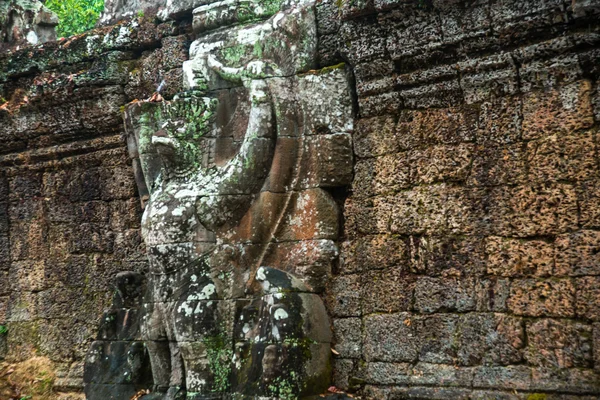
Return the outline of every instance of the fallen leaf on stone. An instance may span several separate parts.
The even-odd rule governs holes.
[[[137,400],[141,398],[143,396],[147,394],[150,394],[150,390],[146,389],[143,389],[139,391],[130,398],[130,400]]]
[[[335,393],[344,393],[344,391],[334,386],[331,386],[328,388],[328,392]]]
[[[335,349],[331,348],[331,352],[335,355],[339,355],[339,351],[338,353]]]

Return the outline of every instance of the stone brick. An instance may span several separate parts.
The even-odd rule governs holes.
[[[385,53],[386,41],[386,32],[382,27],[369,20],[349,21],[343,23],[339,33],[344,41],[342,44],[341,53],[350,63],[354,65],[382,57]]]
[[[404,105],[402,95],[397,92],[387,92],[389,93],[378,94],[359,98],[358,103],[358,107],[360,111],[360,115],[363,117],[368,117],[387,114],[390,113],[395,113],[402,109]]]
[[[389,230],[393,233],[410,235],[417,234],[437,233],[445,230],[446,226],[446,213],[449,206],[447,202],[448,195],[456,190],[443,185],[416,187],[411,190],[398,193],[397,195],[384,197],[375,199],[374,203],[380,225],[383,226],[386,221],[390,222]]]
[[[576,291],[576,312],[578,317],[596,321],[600,320],[600,277],[596,276],[592,277],[577,278],[575,281]]]
[[[550,0],[538,2],[521,2],[517,0],[502,0],[493,4],[490,8],[490,18],[494,33],[500,37],[503,45],[513,44],[526,39],[530,40],[535,37],[536,33],[552,21],[556,23],[562,22],[566,22],[566,16],[563,11],[562,4],[557,1]]]
[[[333,363],[333,371],[332,384],[338,388],[343,390],[347,390],[349,388],[350,384],[351,375],[354,369],[355,361],[350,359],[334,359],[332,365]]]
[[[496,279],[492,278],[490,279],[481,279],[476,282],[477,300],[476,311],[482,311],[505,312],[507,311],[507,307],[506,303],[510,293],[510,279]]]
[[[380,233],[388,233],[387,227],[388,221],[385,217],[379,220],[379,215],[387,211],[374,206],[377,199],[361,199],[350,196],[346,200],[344,207],[344,233],[346,237],[353,239],[359,234],[364,234],[371,235]]]
[[[600,323],[594,323],[593,326],[593,334],[592,338],[593,342],[592,344],[593,352],[594,366],[595,370],[600,370]]]
[[[68,235],[68,241],[71,253],[77,254],[80,253],[91,253],[95,252],[106,253],[112,253],[114,246],[114,234],[103,226],[98,224],[85,223],[77,226],[73,226]]]
[[[335,317],[340,317],[361,316],[361,301],[360,294],[361,292],[360,275],[346,275],[344,276],[336,276],[331,279],[328,285],[326,300],[329,312]]]
[[[410,153],[409,158],[413,177],[412,181],[416,184],[429,184],[437,182],[460,182],[466,180],[471,171],[472,155],[474,146],[471,144],[460,144],[455,146],[435,146],[422,151],[414,151]]]
[[[572,54],[568,54],[555,57],[545,60],[536,59],[524,62],[521,60],[521,65],[519,71],[519,75],[521,79],[521,91],[526,92],[533,90],[548,90],[560,85],[569,84],[581,79],[584,75],[577,56]],[[519,50],[515,58],[520,58]],[[527,53],[527,49],[522,53]],[[556,44],[556,40],[552,44]]]
[[[46,280],[46,271],[51,269],[51,266],[47,266],[45,260],[40,260],[38,261],[26,261],[16,262],[11,265],[10,275],[6,274],[10,279],[11,289],[16,292],[21,292],[25,291],[32,292],[38,292],[47,288],[49,283]]]
[[[522,359],[522,350],[525,344],[525,334],[522,319],[500,314],[482,314],[470,313],[461,317],[458,323],[458,360],[461,365],[499,365],[518,364]]]
[[[527,182],[526,167],[527,163],[526,154],[523,150],[523,145],[520,143],[501,145],[491,143],[488,143],[475,147],[473,154],[473,164],[467,182],[468,186],[482,186],[523,184]]]
[[[569,234],[557,236],[555,244],[556,248],[556,260],[555,275],[562,276],[600,275],[600,232],[588,230],[583,230]]]
[[[341,358],[360,358],[362,354],[362,322],[360,318],[345,318],[341,319],[333,319],[333,329],[334,333],[335,349]]]
[[[377,117],[362,118],[357,121],[354,137],[354,149],[358,157],[369,157],[378,156],[399,151],[403,149],[400,135],[394,134],[396,127],[397,118],[389,115]]]
[[[447,276],[467,276],[472,277],[484,275],[486,263],[483,242],[480,238],[444,236],[440,237],[436,236],[425,236],[421,237],[413,236],[408,241],[410,253],[410,268],[412,272],[432,276],[442,275]]]
[[[411,314],[407,313],[399,313],[397,314],[377,314],[366,316],[364,320],[363,345],[364,357],[366,361],[409,362],[416,361],[418,354],[418,344],[420,340],[414,333],[414,329],[411,322]]]
[[[391,235],[374,235],[370,236],[365,236],[352,240],[341,243],[339,272],[343,274],[366,271],[367,270],[393,267],[401,270],[406,268],[408,263],[408,247],[406,241],[399,237]]]
[[[512,188],[500,187],[492,189],[489,198],[489,217],[493,233],[502,236],[512,236],[523,237],[539,235],[549,235],[574,230],[577,226],[577,208],[575,191],[572,186],[564,184],[555,185],[523,186]]]
[[[441,22],[437,14],[429,12],[424,8],[420,8],[415,5],[408,5],[394,13],[384,14],[384,18],[381,18],[380,22],[389,28],[392,33],[387,37],[386,47],[393,60],[402,59],[408,59],[413,58],[425,52],[436,44],[440,43],[442,39]],[[375,5],[379,10],[384,7]],[[381,3],[386,4],[382,0]],[[402,18],[398,17],[402,14]]]
[[[600,182],[597,180],[586,182],[581,182],[576,185],[577,195],[580,211],[579,223],[585,228],[600,228]]]
[[[486,240],[486,252],[488,257],[487,270],[489,274],[506,277],[537,276],[543,277],[552,275],[554,267],[554,246],[546,241],[538,240],[524,240],[496,237],[488,237]]]
[[[478,117],[478,109],[475,107],[461,106],[463,107],[455,107],[435,109],[417,110],[406,112],[405,118],[400,120],[398,127],[398,133],[403,133],[408,148],[428,144],[432,145],[451,144],[456,144],[474,141],[477,135]]]
[[[349,185],[352,181],[353,173],[353,162],[351,134],[333,134],[331,135],[316,135],[306,138],[304,142],[304,148],[300,176],[306,177],[298,182],[298,188],[324,187],[336,187]]]
[[[548,92],[533,92],[525,96],[523,102],[523,139],[532,139],[557,134],[565,135],[581,129],[590,128],[594,122],[591,101],[591,81],[580,81]]]
[[[411,369],[411,364],[407,363],[374,362],[368,362],[364,368],[365,380],[368,383],[388,385],[399,384],[407,385],[410,381]]]
[[[410,177],[410,167],[411,163],[406,152],[400,154],[386,155],[372,159],[358,160],[355,166],[355,175],[352,188],[356,196],[365,196],[382,195],[395,192],[409,187],[411,182]]]
[[[385,270],[376,270],[363,273],[364,282],[361,289],[362,308],[363,314],[368,314],[380,312],[385,312],[390,313],[402,311],[408,311],[412,308],[413,294],[413,289],[415,286],[415,277],[402,272],[402,269],[393,267]]]
[[[474,289],[475,283],[472,279],[438,278],[423,277],[417,280],[414,291],[414,299],[415,297],[414,309],[422,313],[432,313],[440,311],[455,311],[462,312],[475,310],[476,306],[476,293]]]
[[[486,388],[516,390],[529,390],[532,385],[532,375],[530,367],[522,365],[514,366],[484,366],[475,368],[474,372],[473,385],[474,388]]]
[[[491,142],[504,143],[515,143],[521,139],[522,131],[522,111],[523,103],[519,97],[501,97],[500,99],[484,102],[481,106],[479,117],[478,130],[477,135],[479,143]]]
[[[132,168],[128,166],[123,166],[118,168],[104,168],[100,170],[99,178],[101,183],[101,196],[103,200],[126,199],[135,197],[137,193],[137,189]]]
[[[551,368],[591,367],[593,362],[592,349],[592,326],[572,321],[547,319],[543,319],[536,321],[528,321],[527,326],[528,345],[525,354],[526,360],[532,365]]]
[[[596,395],[600,390],[600,374],[596,371],[587,369],[575,368],[567,369],[545,368],[532,368],[532,389],[538,391],[548,391],[565,392],[575,394],[591,394]]]
[[[547,136],[540,140],[532,141],[527,144],[527,155],[529,166],[529,179],[534,182],[571,181],[589,180],[598,177],[598,166],[595,156],[596,150],[594,140],[594,132],[588,131],[572,135],[561,133]]]
[[[448,400],[466,400],[470,399],[471,390],[469,389],[454,388],[422,387],[414,387],[409,387],[411,388],[396,387],[392,388],[389,396],[389,400],[412,399]]]
[[[35,220],[28,223],[15,223],[11,225],[11,237],[10,256],[12,260],[37,259],[45,259],[48,253],[48,236],[47,228],[42,221]]]
[[[467,368],[458,368],[454,365],[435,364],[419,362],[410,370],[410,385],[455,386],[470,387],[472,382],[472,370]]]
[[[427,84],[404,90],[400,92],[404,107],[411,109],[428,108],[433,108],[454,107],[464,102],[462,90],[458,79],[454,79],[441,82]]]
[[[511,286],[510,298],[508,300],[508,307],[510,311],[517,315],[530,316],[537,317],[542,316],[575,317],[575,287],[572,281],[568,279],[548,279],[544,280],[526,279],[519,280],[514,280]]]
[[[455,337],[459,328],[458,316],[450,314],[435,314],[431,315],[423,316],[414,315],[406,319],[404,323],[409,325],[413,330],[415,339],[408,339],[411,341],[415,340],[415,345],[417,346],[418,360],[426,363],[443,364],[441,363],[450,364],[456,360],[457,352]]]

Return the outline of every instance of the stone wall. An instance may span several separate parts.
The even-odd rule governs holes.
[[[440,1],[324,0],[318,5],[321,68],[344,62],[354,71],[358,116],[354,140],[355,178],[345,204],[341,260],[329,285],[327,299],[336,338],[333,380],[336,386],[371,399],[549,399],[596,398],[600,392],[600,238],[598,132],[600,118],[599,1],[541,0]],[[41,354],[57,364],[56,388],[65,392],[82,389],[82,361],[112,294],[111,279],[122,270],[145,271],[145,258],[139,234],[140,208],[122,129],[121,107],[135,99],[147,99],[164,80],[162,95],[168,99],[181,89],[181,64],[188,56],[190,20],[157,24],[147,17],[99,29],[86,35],[0,55],[0,323],[8,327],[8,335],[0,335],[0,354],[13,363]]]
[[[143,99],[151,95],[163,79],[163,95],[167,98],[179,90],[182,62],[186,59],[188,42],[185,22],[176,27],[171,24],[156,25],[152,22],[135,20],[128,23],[98,30],[87,35],[11,52],[0,54],[0,246],[0,324],[7,327],[9,333],[0,336],[0,357],[11,363],[23,361],[34,356],[47,357],[54,363],[57,375],[54,388],[65,393],[83,389],[83,359],[97,335],[100,318],[112,300],[114,276],[122,270],[144,271],[147,262],[139,231],[141,208],[123,131],[122,106],[136,98]]]
[[[320,3],[321,59],[332,64],[342,57],[354,68],[360,116],[353,141],[356,158],[354,183],[345,205],[345,236],[339,268],[329,287],[329,304],[337,340],[334,380],[338,388],[361,389],[367,399],[514,399],[595,398],[600,392],[600,258],[598,126],[600,115],[598,2],[498,0],[488,1],[352,1]]]

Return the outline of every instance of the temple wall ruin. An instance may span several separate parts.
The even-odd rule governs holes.
[[[599,281],[598,168],[598,3],[543,1],[392,2],[375,0],[346,2],[338,9],[335,3],[321,3],[323,57],[343,56],[354,67],[359,113],[354,139],[355,177],[344,211],[345,235],[339,268],[329,287],[329,303],[340,357],[335,360],[334,384],[342,388],[363,387],[367,398],[505,399],[570,398],[566,394],[589,394],[592,399],[599,393],[600,303]]]
[[[56,368],[55,388],[64,392],[81,391],[83,387],[83,359],[98,331],[98,325],[103,312],[112,303],[114,276],[121,271],[144,271],[148,263],[140,233],[141,205],[123,131],[122,106],[135,99],[149,97],[161,81],[165,81],[163,95],[167,97],[179,90],[182,63],[187,57],[186,24],[180,29],[168,24],[157,26],[149,22],[136,22],[105,28],[87,35],[4,54],[0,58],[0,84],[4,105],[0,113],[0,222],[0,323],[8,329],[7,335],[0,335],[0,354],[7,362],[20,362],[37,355],[49,358]]]
[[[332,320],[334,337],[333,382],[338,388],[363,395],[366,399],[595,399],[600,393],[600,174],[598,132],[600,120],[600,3],[592,0],[390,1],[371,0],[323,1],[316,6],[319,38],[319,69],[344,63],[354,78],[356,117],[354,136],[354,180],[348,190],[333,193],[342,206],[341,253],[324,296]],[[66,398],[83,389],[83,358],[95,336],[103,310],[110,305],[114,275],[121,271],[144,271],[147,265],[139,228],[141,209],[123,130],[122,107],[135,99],[147,99],[164,80],[162,95],[168,99],[181,90],[182,69],[191,41],[191,18],[159,24],[148,16],[98,29],[81,36],[0,53],[0,322],[9,332],[0,336],[0,356],[15,363],[40,354],[55,363],[58,378],[54,385]]]

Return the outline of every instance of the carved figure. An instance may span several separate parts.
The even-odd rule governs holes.
[[[239,1],[226,0],[194,9],[194,29],[199,38],[190,47],[190,60],[183,64],[186,91],[171,101],[158,103],[142,102],[131,104],[126,111],[126,128],[142,197],[147,199],[141,226],[149,258],[146,288],[139,311],[141,336],[149,355],[154,393],[143,398],[187,399],[220,399],[227,393],[275,398],[292,398],[320,393],[329,386],[331,334],[326,308],[318,294],[323,290],[333,261],[337,257],[338,209],[333,197],[322,188],[348,185],[352,176],[351,130],[352,126],[351,101],[343,68],[309,74],[315,64],[316,32],[313,4]]]

